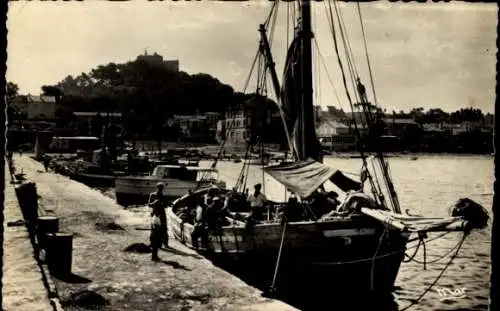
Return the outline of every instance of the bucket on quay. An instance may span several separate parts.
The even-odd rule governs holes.
[[[38,219],[36,234],[37,234],[38,246],[39,249],[46,249],[46,245],[47,235],[49,233],[57,233],[59,230],[59,218],[54,216],[39,216]]]
[[[71,275],[72,261],[72,249],[73,235],[69,233],[57,232],[59,233],[46,233],[46,260],[50,273],[55,276],[62,276],[62,277]]]

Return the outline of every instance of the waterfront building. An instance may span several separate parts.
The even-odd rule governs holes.
[[[201,113],[197,113],[192,115],[176,114],[172,116],[168,122],[169,126],[177,125],[179,128],[181,137],[187,139],[213,139],[216,137],[217,133],[218,122],[220,118],[220,113],[216,112],[209,112]]]
[[[46,96],[42,95],[38,96],[28,94],[26,97],[27,107],[27,120],[55,120],[56,104],[56,98],[53,96]]]
[[[255,143],[259,140],[259,143],[277,145],[283,147],[287,146],[286,137],[280,113],[278,107],[273,103],[268,100],[264,99],[253,98],[240,104],[236,104],[226,111],[224,115],[224,122],[220,122],[218,126],[217,135],[218,141],[226,140],[227,145],[244,146],[251,142]]]
[[[316,129],[316,132],[322,146],[325,148],[337,151],[341,151],[350,150],[354,149],[355,145],[355,136],[354,136],[351,128],[347,125],[338,121],[333,118],[325,119],[318,122]]]
[[[385,124],[386,128],[385,129],[386,134],[398,137],[402,137],[403,136],[410,131],[420,128],[419,124],[414,120],[410,118],[401,118],[392,117],[388,118],[383,118],[382,120]]]

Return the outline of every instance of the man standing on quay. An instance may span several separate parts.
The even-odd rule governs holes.
[[[164,185],[163,183],[157,183],[157,191],[150,194],[148,205],[153,209],[151,215],[159,218],[160,222],[160,228],[156,229],[161,231],[161,234],[157,233],[155,234],[152,229],[150,240],[151,238],[151,244],[153,248],[153,246],[155,239],[160,239],[159,245],[163,244],[168,249],[168,239],[167,224],[165,208],[166,208],[167,201],[163,193]]]

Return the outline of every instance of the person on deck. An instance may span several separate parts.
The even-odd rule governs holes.
[[[287,204],[287,205],[284,210],[284,214],[285,218],[284,219],[289,222],[299,221],[303,219],[303,211],[300,204],[299,205],[298,198],[294,195],[292,194],[289,198]]]
[[[251,212],[250,217],[253,220],[257,220],[261,219],[264,211],[264,208],[267,202],[267,198],[266,197],[261,191],[262,185],[257,183],[254,187],[254,193],[252,194],[248,197],[248,201],[250,205]]]
[[[218,187],[214,186],[212,186],[204,197],[204,204],[207,206],[209,206],[213,204],[213,199],[219,195],[219,191]]]
[[[196,202],[195,215],[194,224],[194,228],[192,234],[191,233],[192,244],[195,249],[199,248],[198,240],[201,238],[203,247],[207,249],[208,243],[208,234],[206,228],[206,220],[205,216],[206,208],[201,202]]]
[[[162,242],[165,247],[168,248],[168,239],[167,224],[165,208],[167,204],[166,198],[163,193],[164,185],[163,183],[157,183],[157,191],[151,193],[149,199],[148,204],[153,210],[151,214],[152,216],[155,215],[159,218],[161,223],[162,237]],[[153,231],[151,234],[153,235]]]
[[[222,197],[217,196],[215,197],[214,197],[211,204],[207,206],[206,213],[206,217],[207,225],[210,230],[216,230],[221,227],[220,226],[221,221],[220,216],[221,212],[223,208],[223,202],[221,198]]]

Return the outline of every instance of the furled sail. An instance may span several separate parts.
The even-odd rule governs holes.
[[[322,161],[321,154],[321,148],[316,133],[314,120],[312,112],[313,108],[313,103],[304,103],[302,99],[303,82],[302,63],[304,61],[301,51],[304,40],[299,33],[294,39],[288,51],[285,66],[282,91],[281,89],[282,103],[281,107],[284,117],[295,154],[298,156],[298,160],[305,160],[308,158],[312,158],[318,161]]]
[[[343,191],[358,190],[361,188],[361,184],[344,175],[338,170],[309,158],[309,159],[302,161],[265,167],[263,170],[283,185],[290,191],[302,197],[308,197],[322,185],[329,180]]]

